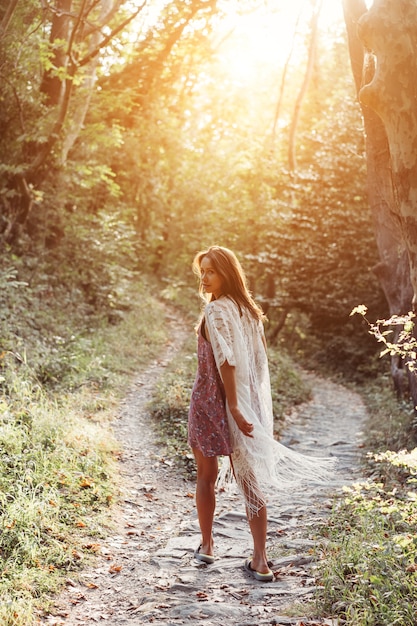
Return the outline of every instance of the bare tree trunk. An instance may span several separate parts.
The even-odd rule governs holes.
[[[401,228],[391,175],[391,158],[386,131],[381,118],[369,107],[361,101],[365,132],[366,148],[368,197],[373,217],[376,239],[381,262],[375,269],[387,299],[391,314],[407,313],[410,309],[412,294],[409,270],[407,266],[407,254]],[[373,56],[365,52],[357,30],[358,21],[367,11],[364,0],[343,0],[343,5],[353,74],[358,95],[364,82],[370,81],[375,71]]]
[[[384,123],[377,113],[364,102],[362,98],[360,102],[363,114],[366,144],[368,198],[373,218],[376,241],[381,261],[374,269],[386,297],[391,315],[408,313],[412,305],[413,290],[411,285],[408,255],[402,231],[391,173],[391,155]],[[375,63],[373,55],[365,50],[358,33],[358,24],[362,16],[366,15],[367,9],[364,0],[342,0],[347,31],[351,64],[358,97],[363,85],[372,81],[375,73]],[[391,374],[398,397],[402,396],[405,370],[403,359],[397,354],[391,357]],[[411,393],[415,406],[417,403],[417,393],[415,375],[407,369]],[[396,325],[393,330],[398,336],[402,328]]]
[[[302,104],[309,85],[313,70],[317,45],[318,31],[318,21],[322,4],[322,0],[318,0],[314,6],[311,24],[310,38],[308,54],[308,60],[303,82],[296,100],[290,128],[289,137],[288,155],[289,169],[292,174],[297,170],[295,142],[296,135]]]
[[[395,200],[392,207],[397,213],[410,264],[410,274],[415,303],[417,296],[417,5],[415,0],[375,0],[372,8],[359,19],[359,37],[367,48],[373,51],[376,57],[376,68],[366,84],[360,90],[359,94],[361,102],[375,111],[381,119],[385,129],[389,146],[391,170]]]

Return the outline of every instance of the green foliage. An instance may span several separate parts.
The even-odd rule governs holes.
[[[68,54],[62,41],[48,42],[53,13],[40,13],[35,5],[25,12],[20,4],[5,35],[2,60],[8,79],[0,86],[0,102],[4,109],[4,134],[0,133],[0,146],[5,157],[0,182],[0,200],[3,204],[1,231],[16,253],[48,265],[62,268],[58,278],[84,293],[87,311],[123,309],[124,289],[132,271],[148,272],[167,282],[171,296],[191,287],[190,263],[196,251],[214,242],[233,247],[243,261],[253,292],[266,309],[271,322],[270,339],[274,340],[282,314],[288,317],[281,336],[298,355],[346,375],[361,377],[374,370],[374,345],[365,339],[348,313],[357,302],[366,301],[379,318],[385,311],[381,292],[369,268],[378,261],[366,199],[363,137],[359,108],[355,100],[345,42],[339,32],[327,42],[304,105],[297,138],[298,171],[290,175],[286,170],[287,133],[301,74],[298,68],[290,67],[275,140],[268,136],[276,106],[275,88],[282,68],[260,66],[253,85],[235,79],[225,61],[234,41],[215,47],[212,43],[228,29],[220,8],[211,3],[171,1],[154,15],[140,14],[136,23],[127,25],[99,52],[100,63],[78,68],[65,121],[57,135],[52,130],[62,108],[47,106],[45,79],[62,78],[68,67],[58,63],[59,53]],[[53,147],[41,168],[29,175],[30,166],[53,139]],[[78,38],[72,42],[80,59],[85,56],[89,39]],[[121,9],[108,27],[118,26],[128,14]],[[291,327],[296,320],[296,336],[309,334],[309,342],[297,341]],[[96,83],[83,82],[90,71],[98,73]],[[98,10],[88,18],[97,22]]]
[[[274,429],[277,434],[280,434],[285,426],[285,417],[294,407],[311,399],[311,389],[304,379],[297,366],[284,349],[279,350],[275,348],[270,348],[268,352],[274,415],[275,420],[274,425]]]
[[[354,626],[375,626],[396,624],[404,626],[414,623],[417,608],[416,577],[417,543],[414,531],[416,520],[415,492],[400,482],[390,491],[375,483],[363,483],[346,490],[346,496],[333,512],[331,523],[326,525],[325,535],[327,540],[324,551],[320,575],[321,584],[318,604],[325,613],[339,616],[345,623]],[[386,462],[407,466],[411,474],[415,474],[415,456],[404,455],[400,458],[393,453],[384,457]],[[375,461],[382,460],[380,456]]]
[[[417,341],[415,337],[415,314],[411,311],[405,315],[393,315],[387,319],[378,319],[375,323],[371,323],[366,317],[367,311],[367,307],[363,305],[358,305],[352,310],[351,315],[358,314],[362,316],[369,328],[369,332],[378,342],[383,344],[384,348],[380,351],[380,357],[387,355],[394,356],[398,356],[405,360],[410,371],[415,371],[415,363],[417,356]]]
[[[133,373],[157,354],[165,341],[163,306],[154,300],[146,283],[129,284],[129,307],[116,321],[97,311],[87,317],[82,291],[70,292],[66,284],[48,280],[45,265],[35,272],[11,254],[3,259],[5,265],[0,274],[1,293],[0,416],[0,566],[2,573],[0,587],[0,622],[6,626],[35,624],[40,611],[49,603],[51,592],[57,591],[70,571],[75,572],[99,547],[100,537],[106,532],[117,479],[116,459],[119,453],[118,444],[109,432],[108,423],[113,419],[118,400],[125,391]]]
[[[170,363],[162,378],[157,382],[149,408],[160,436],[159,440],[162,446],[163,452],[168,460],[174,462],[183,470],[192,475],[195,469],[193,456],[187,442],[187,427],[189,403],[196,370],[196,338],[191,336],[182,349]]]
[[[392,381],[388,373],[368,382],[360,390],[367,407],[368,417],[367,427],[364,432],[364,449],[376,452],[384,452],[388,449],[398,452],[405,449],[412,450],[417,444],[417,435],[415,427],[415,417],[413,408],[406,399],[399,402],[394,392]],[[368,458],[367,463],[370,467],[369,474],[377,471],[375,465]]]
[[[80,405],[71,397],[49,398],[38,385],[33,385],[21,369],[16,368],[3,357],[3,389],[0,399],[0,523],[1,610],[2,624],[32,624],[36,608],[41,607],[50,592],[56,590],[69,570],[76,570],[91,550],[91,537],[102,534],[104,521],[103,512],[112,502],[114,485],[109,476],[114,472],[113,456],[117,453],[117,444],[100,424],[87,420],[80,411]]]
[[[363,458],[363,470],[370,479],[345,489],[341,498],[334,508],[330,520],[322,530],[324,541],[320,548],[318,608],[320,614],[336,616],[345,624],[355,626],[375,626],[396,624],[407,626],[413,623],[417,608],[416,578],[417,545],[415,541],[416,505],[415,483],[416,469],[416,442],[413,411],[405,402],[399,403],[394,396],[392,385],[387,375],[363,386],[361,390],[369,415],[363,435],[363,449],[369,452]]]

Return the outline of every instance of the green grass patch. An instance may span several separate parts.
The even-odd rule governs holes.
[[[417,540],[415,534],[417,519],[417,497],[416,493],[417,455],[415,448],[414,415],[408,403],[397,401],[387,377],[365,386],[361,391],[367,405],[369,417],[364,436],[364,471],[370,478],[347,489],[335,507],[328,524],[323,528],[324,543],[321,547],[319,574],[321,586],[317,601],[320,614],[337,616],[342,624],[357,626],[409,626],[417,622]]]
[[[195,471],[194,459],[187,442],[187,429],[189,402],[197,368],[196,337],[192,333],[181,349],[168,366],[164,374],[155,386],[149,408],[159,435],[159,442],[162,447],[162,452],[169,460],[173,462],[189,476],[193,476]]]
[[[388,449],[396,451],[404,449],[412,450],[417,444],[417,431],[415,417],[410,399],[406,397],[402,400],[397,400],[390,375],[388,372],[385,376],[381,376],[361,387],[360,392],[366,404],[369,417],[364,434],[364,446],[366,450],[377,451],[384,451]]]
[[[274,430],[280,436],[285,425],[285,415],[294,407],[311,399],[312,393],[311,388],[302,375],[299,369],[288,354],[282,349],[278,350],[271,347],[268,352],[274,415]]]
[[[52,594],[59,589],[70,572],[75,575],[99,548],[101,539],[108,531],[111,520],[111,507],[118,494],[118,446],[109,427],[134,373],[158,354],[166,339],[163,307],[150,295],[147,286],[136,285],[130,291],[130,304],[117,317],[117,323],[106,316],[84,316],[61,311],[62,302],[44,304],[33,286],[30,293],[36,295],[33,311],[27,308],[25,286],[13,287],[11,306],[0,321],[3,337],[0,358],[0,623],[4,626],[30,626],[38,622],[39,616],[51,603]],[[13,306],[20,310],[18,322],[13,324]]]
[[[409,626],[416,623],[417,609],[417,540],[415,534],[417,519],[416,493],[407,489],[387,490],[382,484],[365,483],[348,490],[346,496],[336,509],[325,531],[327,542],[323,552],[320,570],[321,589],[317,600],[322,614],[335,615],[345,624],[355,626]]]

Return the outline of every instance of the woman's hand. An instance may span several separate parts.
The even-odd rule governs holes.
[[[220,369],[224,386],[229,409],[240,431],[247,437],[253,437],[252,432],[254,427],[253,424],[247,421],[241,412],[238,407],[235,373],[235,367],[230,365],[227,361],[221,366]]]
[[[230,411],[239,429],[245,436],[253,438],[253,434],[252,434],[254,427],[252,423],[248,422],[238,408],[236,408]]]

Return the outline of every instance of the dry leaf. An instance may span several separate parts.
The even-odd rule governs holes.
[[[93,551],[94,552],[99,552],[101,549],[101,544],[97,543],[87,543],[82,546],[84,549]]]
[[[118,573],[122,570],[122,566],[114,564],[112,564],[109,569],[109,572],[112,573]]]

